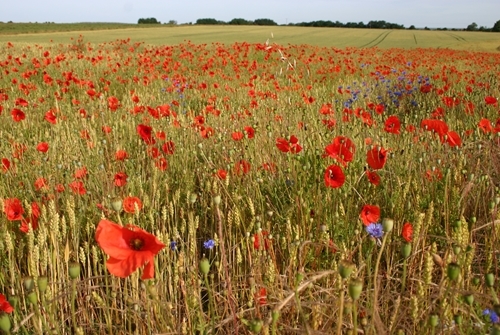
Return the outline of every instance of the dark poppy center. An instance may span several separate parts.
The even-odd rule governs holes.
[[[138,251],[142,249],[144,245],[144,240],[140,238],[132,238],[129,243],[130,247],[134,250]]]

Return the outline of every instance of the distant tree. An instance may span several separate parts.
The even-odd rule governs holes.
[[[167,24],[170,25],[177,25],[177,21],[175,20],[169,20]]]
[[[471,24],[467,26],[466,30],[469,31],[474,31],[478,30],[478,25],[475,22],[471,23]]]
[[[215,20],[217,19],[211,18],[204,18],[200,19],[197,19],[196,24],[205,25],[214,25],[221,24],[220,21]]]
[[[413,25],[412,25],[407,29],[411,30],[415,30],[417,28]]]
[[[162,23],[155,18],[141,18],[138,20],[138,24],[159,24]]]
[[[491,30],[493,32],[500,32],[500,20],[498,20],[494,25]]]
[[[252,21],[248,21],[242,18],[235,18],[228,22],[228,24],[233,25],[252,25],[253,23]]]
[[[278,24],[274,21],[270,19],[256,19],[255,21],[254,19],[254,24],[256,25],[273,26]]]

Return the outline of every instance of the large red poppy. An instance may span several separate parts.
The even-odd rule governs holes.
[[[345,176],[341,168],[337,165],[331,165],[326,168],[324,175],[324,181],[326,186],[329,187],[334,188],[338,188],[342,186],[344,184],[345,180]]]
[[[138,131],[137,132],[144,142],[148,144],[154,144],[155,142],[154,138],[152,136],[152,127],[143,124],[139,124],[136,129]]]
[[[106,267],[111,274],[123,278],[128,277],[140,267],[144,266],[144,270],[141,279],[144,280],[154,278],[154,257],[166,246],[154,236],[138,227],[131,225],[123,227],[113,222],[104,219],[99,222],[96,232],[95,238],[100,247],[109,257],[106,263]]]
[[[386,162],[387,158],[387,150],[381,147],[373,147],[367,154],[367,162],[370,167],[371,168],[375,170],[382,169]]]
[[[15,108],[11,111],[11,114],[12,118],[15,122],[19,122],[25,119],[25,114],[22,110]]]
[[[15,198],[11,198],[9,199],[5,199],[4,202],[4,211],[7,216],[8,221],[13,221],[22,220],[22,216],[24,212],[21,201],[19,199]]]
[[[128,176],[125,172],[119,172],[115,174],[114,178],[114,182],[115,186],[120,187],[126,185]]]
[[[350,162],[353,160],[355,152],[355,146],[353,142],[349,138],[342,136],[338,136],[333,139],[332,143],[325,147],[325,152],[324,156],[327,156],[333,158],[337,161],[345,167],[349,161]]]
[[[397,116],[393,115],[394,116],[390,116],[385,122],[385,125],[384,130],[389,133],[396,134],[400,134],[400,130],[401,124],[399,119]]]
[[[290,152],[295,154],[301,152],[302,148],[298,143],[298,139],[296,136],[292,135],[289,140],[287,140],[283,138],[278,138],[276,141],[276,145],[279,150],[286,153]]]
[[[6,298],[3,294],[0,294],[0,310],[1,312],[10,313],[14,310]]]
[[[372,223],[376,223],[380,218],[380,209],[378,206],[374,205],[364,205],[360,213],[360,217],[364,225],[367,226],[371,224]]]

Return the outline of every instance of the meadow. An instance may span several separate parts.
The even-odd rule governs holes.
[[[110,31],[0,36],[0,332],[12,334],[499,334],[500,150],[500,54],[485,33],[411,31],[423,45],[407,46],[409,32],[305,28],[247,28],[248,36],[216,27],[198,35],[178,27],[147,28],[147,37],[132,29]],[[169,32],[170,41],[161,43],[163,31]]]

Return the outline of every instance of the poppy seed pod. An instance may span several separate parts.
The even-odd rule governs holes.
[[[466,294],[463,297],[464,300],[467,305],[472,306],[472,305],[474,301],[474,295],[470,293]]]
[[[79,263],[75,262],[71,262],[69,265],[68,270],[69,275],[71,279],[77,279],[80,275],[81,268]]]
[[[37,282],[38,288],[40,292],[40,293],[44,293],[46,291],[48,283],[48,278],[46,276],[42,276],[38,278]]]
[[[119,213],[121,212],[123,207],[123,203],[121,198],[116,197],[111,200],[111,206],[113,210]]]
[[[406,259],[410,256],[411,252],[411,243],[403,243],[402,247],[401,248],[401,255],[402,255],[404,259]]]
[[[388,218],[384,218],[382,221],[382,223],[383,231],[386,233],[390,233],[388,232],[392,231],[394,223],[393,219]]]
[[[9,334],[10,332],[11,326],[11,322],[9,317],[7,314],[3,314],[1,315],[0,316],[0,330],[1,330],[5,333]]]
[[[363,282],[359,279],[355,279],[351,280],[348,287],[348,291],[349,295],[353,301],[354,301],[358,300],[361,294],[363,287]]]
[[[207,275],[209,273],[210,269],[210,264],[208,259],[204,257],[205,258],[202,258],[199,264],[199,268],[201,272],[203,275]]]
[[[494,286],[495,277],[493,273],[489,273],[485,275],[485,280],[486,286],[491,288],[492,287]]]
[[[338,266],[338,270],[341,277],[344,279],[348,278],[352,272],[355,268],[355,264],[350,261],[346,260],[341,260]]]
[[[251,332],[255,334],[256,334],[260,333],[263,327],[263,321],[259,319],[255,319],[250,321],[248,326]]]
[[[447,267],[447,275],[449,280],[452,281],[456,281],[458,278],[460,274],[460,267],[457,263],[451,262],[453,263],[449,263]]]

